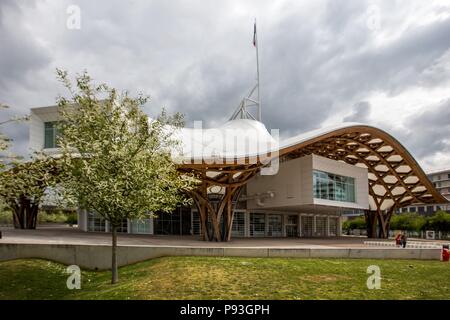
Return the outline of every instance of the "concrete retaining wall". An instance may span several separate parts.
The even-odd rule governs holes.
[[[362,259],[407,259],[440,260],[440,249],[410,249],[388,248],[339,248],[335,249],[319,248],[303,248],[299,249],[281,248],[249,248],[227,247],[223,248],[209,247],[188,247],[136,246],[118,246],[118,265],[122,266],[162,256],[211,256],[224,257],[228,256],[241,257],[269,257],[304,258],[349,258]],[[74,264],[86,269],[99,270],[109,269],[111,264],[111,247],[107,245],[74,245],[52,244],[0,244],[0,261],[22,258],[41,258],[59,262],[68,265]]]

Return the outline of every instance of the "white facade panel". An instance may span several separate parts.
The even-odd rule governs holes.
[[[47,107],[31,109],[30,121],[29,138],[29,147],[31,151],[42,151],[44,148],[44,126],[45,122],[51,122],[59,120],[59,115],[58,110],[56,106],[52,107]],[[55,151],[58,149],[49,149],[47,151]]]
[[[362,168],[314,155],[309,155],[281,163],[277,175],[265,176],[258,175],[247,184],[247,195],[249,198],[247,205],[248,209],[263,209],[267,208],[274,209],[283,210],[283,208],[293,208],[308,205],[319,205],[360,209],[368,209],[368,172],[366,168]],[[355,202],[344,202],[313,198],[313,170],[317,170],[353,178],[355,179]],[[268,192],[273,192],[274,196],[272,198],[267,196]],[[258,197],[263,199],[259,202]]]

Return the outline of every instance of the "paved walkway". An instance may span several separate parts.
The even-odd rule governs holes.
[[[152,235],[124,234],[118,234],[118,245],[156,246],[193,247],[235,247],[258,248],[359,248],[370,247],[363,242],[369,240],[365,237],[346,236],[331,238],[235,238],[228,242],[209,242],[201,241],[198,236],[174,236]],[[111,235],[108,233],[86,232],[71,227],[61,226],[41,226],[34,230],[17,230],[10,228],[1,228],[3,236],[0,243],[61,244],[83,244],[90,245],[94,244],[107,245],[111,245]]]
[[[209,242],[201,241],[198,236],[174,236],[152,235],[124,234],[118,234],[118,245],[168,246],[193,247],[237,247],[260,248],[320,248],[365,247],[364,243],[365,237],[312,238],[235,238],[228,242]],[[21,243],[64,244],[97,244],[110,245],[112,236],[108,233],[88,232],[81,231],[76,228],[60,226],[42,226],[35,230],[17,230],[10,228],[1,228],[3,235],[0,243]]]

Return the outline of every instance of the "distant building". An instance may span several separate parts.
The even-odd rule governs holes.
[[[432,172],[427,174],[427,176],[432,183],[436,190],[442,194],[446,199],[450,200],[450,169],[445,169],[447,170],[443,170]],[[442,210],[450,212],[450,204],[423,204],[417,203],[402,208],[396,211],[399,213],[406,212],[415,212],[426,215],[432,215],[437,211]]]

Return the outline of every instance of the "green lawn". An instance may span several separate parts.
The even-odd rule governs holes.
[[[82,271],[82,290],[67,290],[66,285],[67,276],[64,265],[39,259],[29,259],[0,262],[0,299],[450,299],[450,264],[437,261],[323,259],[240,258],[194,257],[164,257],[120,268],[120,282],[115,286],[110,285],[110,272]],[[368,276],[366,272],[368,265],[378,265],[381,270],[381,290],[369,290],[365,284]]]

